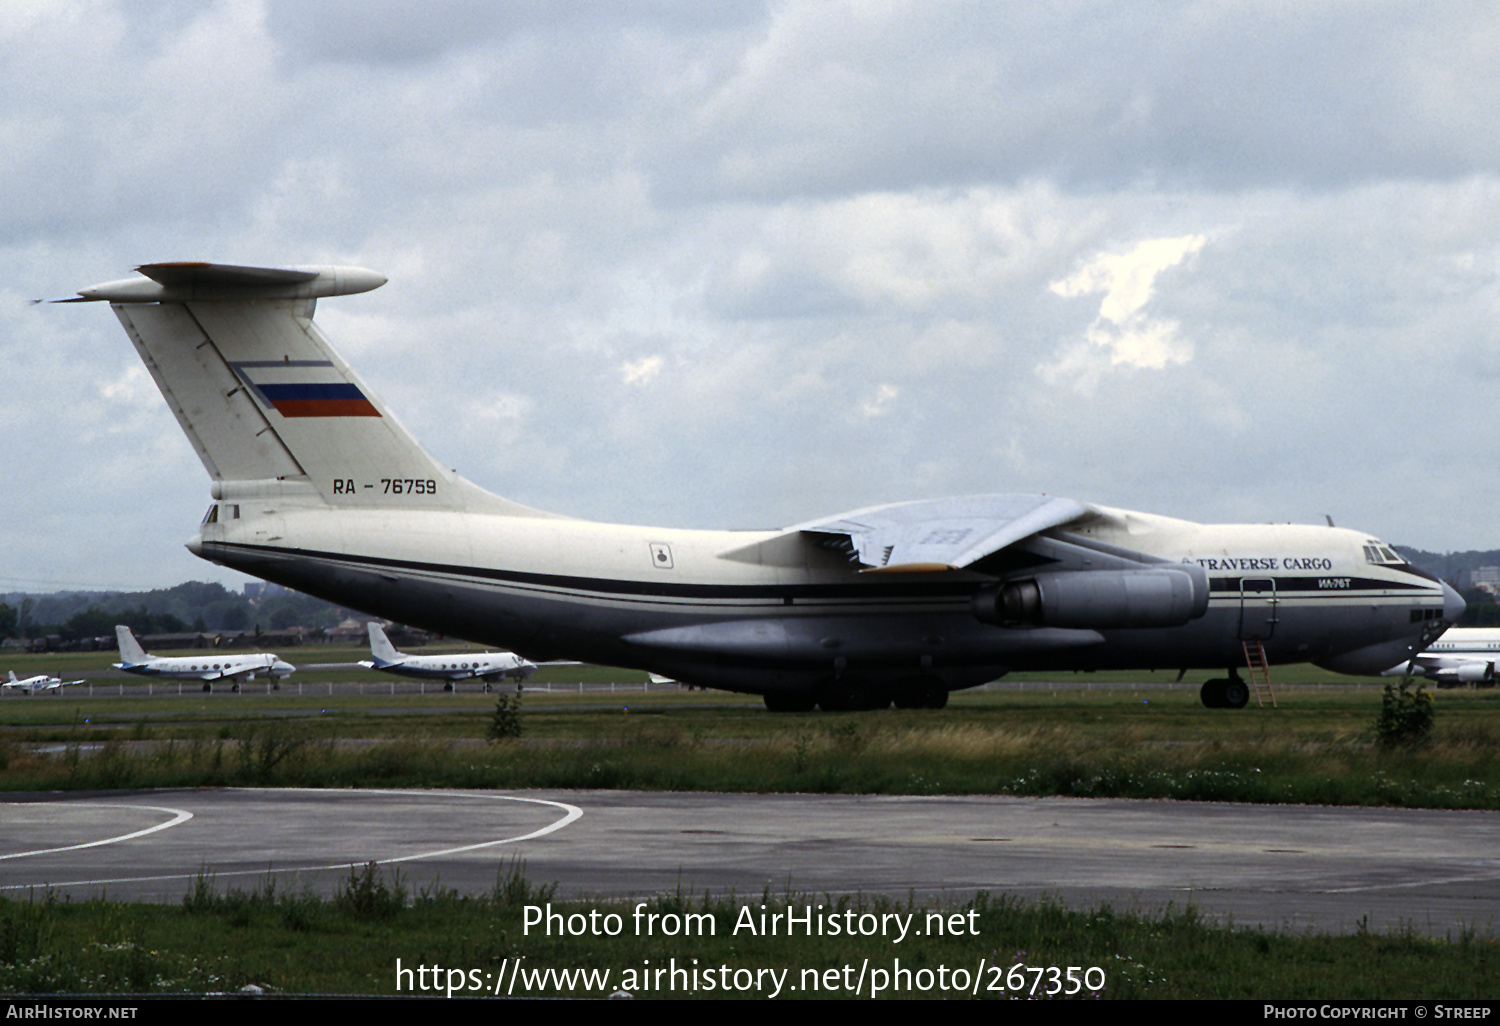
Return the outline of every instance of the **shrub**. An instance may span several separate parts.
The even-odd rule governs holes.
[[[1411,677],[1402,679],[1399,688],[1389,683],[1385,686],[1381,710],[1374,725],[1377,739],[1384,748],[1409,747],[1425,741],[1434,727],[1433,695],[1421,684],[1413,692]]]

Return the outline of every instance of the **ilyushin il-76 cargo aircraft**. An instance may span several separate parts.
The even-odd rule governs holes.
[[[1045,495],[997,494],[876,506],[770,531],[716,531],[601,524],[531,509],[481,489],[432,459],[334,350],[312,321],[317,299],[366,292],[385,283],[382,274],[350,267],[264,268],[202,263],[158,263],[139,267],[140,276],[94,286],[62,301],[109,301],[212,479],[212,502],[188,548],[202,558],[371,614],[517,652],[536,662],[563,658],[637,668],[685,683],[760,695],[773,711],[944,706],[950,693],[1020,670],[1211,668],[1230,672],[1202,686],[1207,705],[1242,707],[1249,696],[1236,671],[1253,644],[1270,664],[1309,661],[1343,673],[1377,674],[1421,649],[1464,609],[1458,594],[1363,532],[1326,526],[1200,524]]]

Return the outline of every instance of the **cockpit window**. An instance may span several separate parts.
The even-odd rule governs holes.
[[[1389,546],[1374,540],[1370,540],[1363,546],[1367,562],[1376,565],[1401,565],[1405,563],[1404,559]]]

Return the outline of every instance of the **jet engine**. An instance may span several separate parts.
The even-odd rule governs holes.
[[[1069,571],[1038,574],[1031,578],[982,589],[973,597],[972,612],[981,622],[1003,626],[1038,626],[1091,629],[1178,627],[1205,614],[1209,598],[1208,574],[1196,564],[1174,564],[1137,570]]]
[[[1453,677],[1460,683],[1484,684],[1493,683],[1494,675],[1494,662],[1480,663],[1468,662],[1458,666],[1453,672]]]

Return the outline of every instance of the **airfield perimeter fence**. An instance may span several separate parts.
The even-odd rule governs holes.
[[[16,689],[0,690],[0,701],[76,696],[133,698],[190,696],[204,694],[238,696],[272,695],[303,696],[434,696],[514,693],[517,689],[513,681],[486,686],[473,681],[460,681],[449,691],[442,682],[404,679],[369,681],[281,681],[276,685],[259,679],[235,689],[229,682],[214,681],[210,692],[204,692],[201,681],[145,680],[123,677],[119,679],[100,679],[49,692],[18,693]],[[1053,681],[999,680],[968,691],[1000,690],[1030,692],[1077,691],[1081,690],[1159,692],[1198,690],[1202,681],[1109,681],[1080,677],[1076,679]],[[675,682],[638,681],[525,683],[520,691],[527,695],[667,694],[706,690]],[[1346,681],[1308,682],[1277,682],[1276,688],[1290,690],[1379,689],[1383,684],[1352,678]]]

